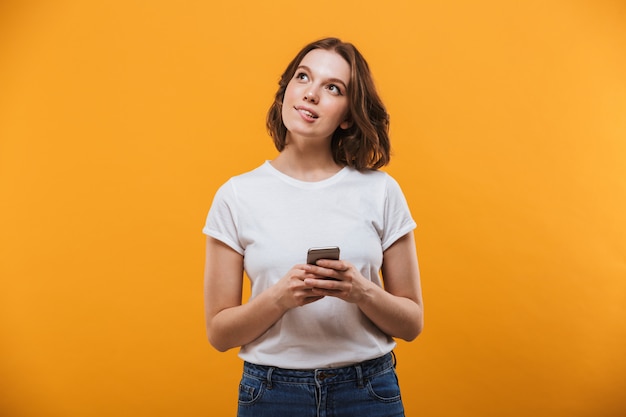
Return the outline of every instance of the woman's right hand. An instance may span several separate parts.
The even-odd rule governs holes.
[[[269,290],[274,292],[274,296],[278,306],[286,311],[293,308],[303,306],[315,302],[325,297],[312,294],[313,288],[305,284],[304,280],[308,278],[323,278],[315,274],[310,273],[305,270],[305,265],[295,265],[272,287]]]
[[[296,265],[283,276],[280,280],[253,299],[242,305],[243,285],[243,256],[225,244],[211,237],[207,237],[205,275],[205,309],[207,332],[210,343],[218,350],[223,351],[250,343],[261,335],[275,323],[290,309],[317,301],[324,296],[312,295],[312,288],[303,283],[306,278],[319,278],[319,276],[305,271],[305,265]]]

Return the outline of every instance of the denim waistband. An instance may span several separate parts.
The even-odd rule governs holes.
[[[244,362],[244,374],[266,380],[271,387],[272,382],[284,382],[308,384],[328,384],[353,381],[358,381],[360,386],[366,380],[395,366],[395,356],[392,352],[377,358],[358,363],[348,366],[337,368],[301,369],[289,369],[253,364],[248,362]]]

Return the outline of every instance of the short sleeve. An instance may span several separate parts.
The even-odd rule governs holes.
[[[237,217],[237,206],[235,193],[231,181],[227,182],[219,188],[215,195],[203,229],[203,233],[216,239],[227,245],[240,254],[244,255],[244,249],[238,236]]]
[[[405,197],[399,185],[395,179],[387,174],[387,180],[385,196],[384,217],[385,226],[383,230],[382,243],[383,252],[387,249],[398,239],[416,228],[416,224],[412,217]]]

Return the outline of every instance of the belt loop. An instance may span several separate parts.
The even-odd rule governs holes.
[[[363,388],[364,384],[362,369],[360,364],[357,364],[354,366],[357,374],[357,378],[358,388]]]
[[[393,362],[393,367],[396,368],[397,360],[396,355],[394,351],[391,351]]]
[[[267,387],[268,389],[272,389],[272,378],[271,380],[272,374],[275,368],[273,367],[269,367],[267,375]]]

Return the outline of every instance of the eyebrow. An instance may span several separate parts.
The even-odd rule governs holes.
[[[332,83],[340,84],[344,87],[343,88],[347,90],[347,86],[345,82],[343,80],[336,78],[331,78],[326,80],[326,81]],[[304,65],[300,65],[296,70],[296,71],[302,69],[303,69],[310,73],[314,73],[313,72],[309,67]]]

